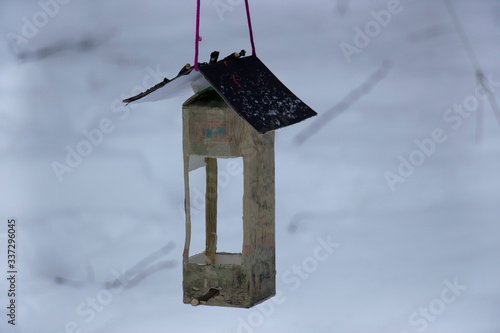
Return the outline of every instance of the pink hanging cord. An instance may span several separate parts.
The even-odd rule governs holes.
[[[195,56],[194,67],[196,71],[199,71],[198,67],[199,47],[199,43],[202,39],[199,34],[200,26],[200,14],[201,0],[197,0],[196,26],[195,52]],[[250,40],[252,48],[252,55],[254,56],[256,55],[254,39],[250,13],[248,0],[245,0],[245,4],[247,15],[248,26],[249,28]]]
[[[245,0],[245,4],[246,8],[248,25],[249,27],[250,38],[252,49],[252,55],[254,56],[256,55],[255,48],[254,40],[253,35],[253,31],[251,21],[249,6],[248,0]]]
[[[196,23],[196,31],[195,50],[195,58],[194,63],[195,71],[198,71],[198,66],[199,46],[199,41],[201,40],[199,32],[200,28],[200,14],[201,0],[197,0],[197,4]]]

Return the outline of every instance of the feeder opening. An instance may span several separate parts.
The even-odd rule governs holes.
[[[190,202],[190,209],[192,225],[192,253],[197,253],[189,258],[189,262],[202,265],[211,264],[225,264],[240,265],[242,257],[243,237],[243,158],[215,158],[192,155],[190,159],[192,163],[190,169],[196,169],[189,172]]]

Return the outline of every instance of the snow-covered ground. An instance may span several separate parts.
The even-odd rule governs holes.
[[[250,310],[182,305],[182,251],[184,240],[181,104],[188,96],[125,108],[118,102],[167,76],[172,78],[185,63],[193,61],[195,1],[39,1],[0,2],[0,178],[0,332],[8,332],[258,332],[413,332],[494,333],[500,332],[500,154],[500,128],[489,101],[477,103],[485,94],[477,85],[475,72],[442,0],[250,1],[258,57],[294,92],[319,113],[318,117],[276,132],[276,227],[278,296]],[[500,101],[500,3],[496,0],[452,0],[496,99]],[[243,1],[202,0],[201,61],[217,48],[224,55],[243,49],[250,50]],[[17,218],[17,326],[7,325],[6,240],[7,218]],[[239,211],[221,208],[220,245],[232,249],[241,245],[240,232],[226,222],[238,218]],[[329,121],[329,110],[378,71],[383,73],[364,86],[364,95],[343,112]],[[158,270],[143,279],[131,277],[144,259]],[[87,156],[67,162],[68,150],[84,150]],[[238,192],[241,175],[230,177],[228,191]],[[202,236],[194,234],[193,253],[202,248]],[[368,28],[370,37],[358,37],[356,30]],[[85,134],[94,136],[95,144],[85,144]],[[120,275],[124,282],[108,285]],[[340,46],[354,52],[346,57]],[[300,146],[296,138],[308,137]],[[331,241],[331,248],[317,248]],[[193,226],[201,234],[202,225]]]

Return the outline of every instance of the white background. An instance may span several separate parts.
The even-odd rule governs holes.
[[[339,46],[343,42],[354,45],[355,27],[363,28],[374,19],[369,11],[387,9],[389,0],[357,0],[344,9],[335,1],[250,1],[258,57],[299,97],[319,113],[318,117],[276,132],[276,207],[277,286],[282,296],[250,310],[182,305],[182,254],[184,239],[181,103],[190,95],[125,109],[116,102],[139,91],[146,77],[148,86],[156,83],[149,73],[153,69],[173,78],[185,63],[193,63],[195,1],[86,1],[72,0],[46,15],[37,1],[0,2],[0,219],[0,233],[7,232],[6,218],[18,218],[18,325],[14,328],[0,315],[0,332],[64,332],[68,323],[68,332],[231,332],[418,332],[500,332],[500,268],[499,259],[500,129],[489,103],[484,103],[482,141],[476,142],[476,112],[472,112],[456,129],[442,118],[448,110],[476,93],[475,73],[442,0],[401,0],[402,10],[348,63]],[[497,85],[494,95],[500,98],[500,4],[494,0],[469,1],[455,0],[455,7],[484,71]],[[207,61],[211,51],[220,50],[222,56],[241,49],[250,50],[243,2],[232,1],[231,10],[219,14],[211,0],[202,5],[200,60]],[[104,284],[114,278],[113,271],[127,270],[171,241],[175,247],[158,260],[172,261],[173,267],[162,269],[107,299]],[[435,128],[442,128],[447,138],[392,192],[383,173],[398,173],[399,155],[406,159],[418,148],[414,141],[428,139]],[[65,163],[67,146],[74,148],[106,117],[114,129],[60,182],[53,169],[52,162]],[[393,64],[387,76],[338,117],[327,121],[328,110],[365,82],[387,60]],[[314,258],[319,236],[341,245],[321,263]],[[34,15],[40,26],[19,48],[12,47],[12,33],[21,35],[26,22],[34,23]],[[76,310],[98,295],[107,302],[92,319]],[[440,300],[447,280],[467,287],[449,304]],[[39,55],[50,46],[63,51],[36,58],[20,58],[19,54]],[[239,213],[220,207],[221,215],[238,223]],[[0,283],[0,308],[6,309],[6,281]],[[222,221],[220,237],[238,244],[239,238],[224,230]],[[0,237],[1,269],[5,273],[5,239]],[[293,269],[304,265],[310,272],[300,278]],[[301,146],[295,142],[298,134],[310,136]],[[85,49],[77,47],[85,40],[98,42]],[[431,306],[429,320],[417,312]],[[229,186],[228,190],[238,199],[241,193]]]

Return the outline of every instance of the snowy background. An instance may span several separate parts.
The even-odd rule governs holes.
[[[250,310],[182,305],[182,253],[184,238],[181,104],[189,94],[170,100],[124,108],[119,102],[164,78],[175,76],[183,64],[193,63],[195,1],[40,1],[0,1],[0,221],[0,270],[6,272],[6,220],[15,216],[18,224],[18,315],[16,328],[6,324],[7,284],[0,279],[0,332],[211,332],[413,332],[500,333],[500,153],[500,129],[489,101],[474,106],[478,89],[475,72],[442,0],[402,0],[391,20],[377,31],[372,11],[388,10],[395,0],[250,1],[258,56],[285,84],[320,115],[276,133],[276,201],[277,287],[280,295]],[[452,0],[496,99],[500,100],[500,3],[496,0]],[[250,50],[243,1],[206,0],[202,7],[200,60],[207,61],[211,51],[220,50],[222,56],[241,49]],[[242,242],[238,219],[241,190],[241,175],[230,175],[225,206],[221,206],[219,250],[237,250]],[[368,23],[373,38],[347,60],[339,45],[355,45],[355,27],[364,30]],[[53,166],[66,164],[67,148],[89,153],[58,177]],[[96,145],[86,146],[84,132],[93,133],[102,126],[106,131]],[[429,143],[434,131],[441,140],[425,156],[414,140]],[[315,251],[322,241],[338,244],[332,253]],[[202,236],[194,235],[192,254],[203,248]],[[126,278],[110,292],[109,282],[125,272]],[[454,112],[452,106],[466,103],[472,111]],[[399,164],[411,158],[419,164],[406,169]],[[390,186],[386,179],[388,172],[401,178]],[[338,103],[347,98],[348,108],[338,113]],[[193,226],[202,235],[202,223]]]

